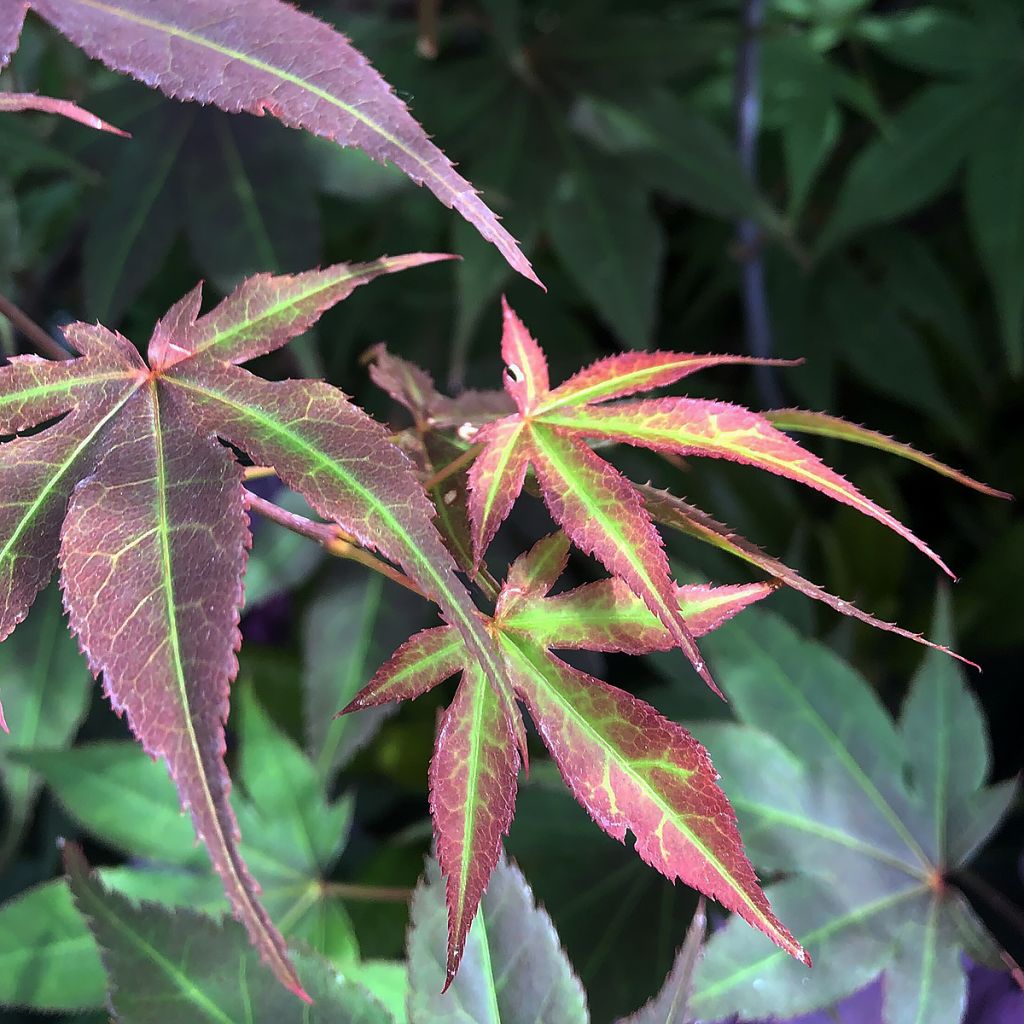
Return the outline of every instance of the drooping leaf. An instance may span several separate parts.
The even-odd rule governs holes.
[[[223,760],[229,684],[237,671],[238,621],[249,534],[241,490],[241,470],[227,451],[211,439],[198,438],[172,396],[160,396],[151,384],[132,397],[113,426],[96,473],[76,489],[62,534],[61,571],[72,626],[95,674],[103,673],[105,690],[116,712],[123,713],[148,754],[164,759],[236,911],[260,952],[279,976],[300,992],[283,943],[258,901],[256,885],[237,850],[238,827],[228,801],[229,783]]]
[[[661,992],[646,1005],[628,1018],[622,1020],[617,1024],[691,1024],[688,1005],[693,985],[693,978],[701,953],[706,931],[706,914],[702,901],[695,912],[684,943],[680,948],[672,969]]]
[[[68,637],[57,589],[41,598],[34,619],[0,649],[0,724],[10,735],[0,737],[0,781],[8,811],[6,831],[0,845],[0,858],[18,842],[31,813],[41,782],[31,769],[8,758],[11,754],[35,748],[59,749],[70,742],[88,708],[90,689],[89,675],[73,641]],[[7,700],[6,722],[2,698]]]
[[[797,637],[783,622],[754,610],[710,638],[708,648],[743,725],[705,726],[698,731],[713,753],[756,863],[770,869],[784,865],[797,876],[768,890],[775,904],[788,910],[795,932],[823,966],[804,979],[766,945],[730,924],[712,938],[697,974],[692,1010],[704,1019],[737,1012],[746,1017],[789,1016],[832,1004],[885,971],[885,1022],[920,1020],[959,1024],[964,983],[960,957],[963,916],[985,931],[954,886],[953,875],[971,853],[960,845],[951,816],[981,802],[988,805],[982,836],[992,833],[1008,803],[1004,787],[993,787],[1001,802],[987,800],[988,757],[978,712],[953,661],[929,652],[904,708],[901,735],[865,681],[826,649]],[[963,774],[952,752],[961,728],[965,737]],[[940,621],[937,637],[950,639]],[[957,733],[950,726],[955,708]]]
[[[984,116],[967,164],[966,203],[970,226],[993,291],[1003,344],[1011,371],[1018,375],[1024,367],[1024,290],[1012,268],[1019,264],[1024,248],[1024,233],[1021,229],[1021,211],[1024,207],[1024,147],[1017,89],[1010,102],[997,103]]]
[[[504,311],[503,348],[507,364],[504,388],[518,404],[517,412],[488,422],[470,437],[481,449],[469,472],[469,506],[475,559],[479,562],[522,488],[531,465],[550,513],[574,543],[621,577],[670,632],[712,690],[716,687],[678,610],[660,535],[652,523],[645,492],[629,481],[587,445],[587,439],[621,442],[673,454],[710,456],[740,462],[800,482],[879,521],[915,545],[945,570],[943,561],[901,523],[762,416],[738,406],[700,399],[672,398],[601,403],[674,382],[697,370],[729,362],[758,362],[739,357],[649,353],[611,357],[586,368],[555,389],[549,390],[541,351],[508,305]]]
[[[251,1022],[255,1008],[260,1020],[274,1020],[298,1024],[357,1019],[372,1024],[390,1024],[391,1017],[367,991],[355,983],[343,980],[321,961],[311,957],[299,961],[302,982],[310,991],[312,1004],[308,1007],[293,999],[259,970],[242,929],[232,921],[221,923],[186,909],[170,912],[154,904],[134,904],[115,892],[105,889],[78,849],[70,845],[65,848],[65,864],[77,908],[85,917],[97,941],[111,985],[109,997],[110,1009],[121,1019],[147,1024],[204,1021],[230,1024]]]
[[[822,249],[833,247],[867,226],[895,219],[918,208],[933,199],[947,186],[966,155],[968,138],[972,122],[991,100],[999,85],[994,75],[990,80],[965,85],[940,83],[928,86],[911,99],[891,122],[887,134],[869,143],[855,160],[842,187],[836,209],[819,242]]]
[[[861,611],[857,606],[828,592],[824,588],[812,583],[788,565],[770,555],[696,507],[669,493],[644,484],[639,489],[652,516],[656,521],[713,546],[760,569],[789,587],[810,598],[821,602],[839,613],[856,619],[874,628],[890,632],[923,645],[937,649],[960,660],[966,660],[945,646],[936,644],[924,637]]]
[[[650,196],[640,183],[617,166],[585,153],[575,141],[565,140],[569,171],[562,177],[548,213],[548,226],[555,249],[577,284],[619,339],[631,347],[641,348],[649,344],[654,331],[655,303],[666,245],[660,224],[652,213]]]
[[[316,508],[403,565],[437,601],[482,663],[488,682],[509,694],[505,666],[456,576],[454,563],[431,524],[431,508],[405,455],[388,443],[386,432],[326,384],[294,381],[271,385],[223,360],[245,360],[279,347],[352,289],[363,271],[344,266],[295,277],[254,279],[201,319],[198,288],[173,307],[154,330],[149,368],[126,340],[100,327],[72,325],[65,334],[83,357],[44,371],[36,361],[21,361],[2,370],[5,430],[22,431],[70,410],[56,425],[0,446],[0,486],[9,498],[0,511],[0,582],[5,588],[0,637],[12,631],[52,572],[59,545],[66,604],[92,667],[148,752],[166,761],[236,910],[260,951],[287,986],[299,991],[283,941],[258,900],[256,886],[240,854],[223,759],[229,685],[237,672],[238,618],[249,535],[240,467],[217,435],[233,443],[260,464],[272,465]],[[430,259],[416,256],[377,264],[369,274]]]
[[[0,92],[0,113],[31,110],[56,114],[95,129],[126,137],[124,132],[69,101],[27,93]],[[0,49],[4,42],[0,39]]]
[[[414,596],[386,582],[381,576],[355,572],[345,575],[337,584],[317,596],[307,609],[303,623],[304,675],[304,714],[309,752],[322,779],[330,779],[369,741],[384,720],[381,711],[356,717],[334,718],[337,709],[352,700],[376,664],[390,652],[408,630],[409,623],[422,618]]]
[[[501,858],[481,903],[481,911],[470,930],[462,970],[445,991],[446,966],[444,956],[446,922],[444,885],[436,862],[428,862],[426,876],[414,894],[408,953],[410,971],[409,1018],[417,1024],[437,1024],[458,1019],[479,1024],[500,1020],[504,1024],[524,1024],[544,1019],[566,1024],[588,1024],[585,995],[561,949],[551,920],[543,910],[535,906],[528,885],[518,869]]]
[[[348,40],[325,23],[278,0],[250,0],[245,10],[225,19],[215,0],[186,0],[182,2],[127,0],[99,3],[89,0],[31,0],[32,9],[93,57],[178,99],[212,103],[228,112],[270,113],[290,127],[299,128],[346,146],[358,146],[378,161],[392,161],[417,183],[426,185],[444,204],[460,213],[499,249],[513,267],[531,280],[538,280],[511,236],[409,113],[405,105]]]
[[[767,907],[743,850],[727,801],[715,784],[716,775],[702,747],[686,732],[634,697],[573,669],[544,648],[583,647],[639,653],[670,648],[674,638],[637,596],[613,580],[547,598],[567,555],[567,540],[559,533],[544,539],[514,563],[488,628],[501,642],[517,696],[528,704],[531,715],[575,797],[609,834],[623,842],[627,828],[635,834],[640,857],[671,879],[680,878],[720,900],[797,955],[803,955]],[[467,833],[475,826],[486,849],[477,859],[489,871],[508,820],[514,788],[516,739],[493,694],[466,685],[474,670],[451,626],[419,632],[402,646],[346,708],[347,712],[420,695],[461,670],[465,674],[456,700],[445,718],[431,770],[434,817],[443,866],[448,876],[449,930],[449,978],[458,964],[459,941],[467,924],[465,892],[477,893],[486,882],[486,873],[467,875],[463,860]],[[693,615],[697,630],[709,630],[773,589],[763,585],[729,588],[682,588],[674,599],[681,616]],[[488,797],[480,809],[467,796],[474,767],[483,772],[475,786]],[[438,784],[445,782],[446,803],[438,806]],[[451,731],[463,731],[458,758]],[[579,623],[573,623],[573,609],[579,609]]]
[[[436,831],[436,854],[446,882],[449,913],[448,954],[445,988],[454,980],[477,908],[501,855],[502,842],[513,817],[519,755],[501,703],[477,666],[465,671],[455,697],[441,721],[436,749],[429,769],[431,809]]]

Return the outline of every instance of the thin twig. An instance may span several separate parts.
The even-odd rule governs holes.
[[[1024,936],[1024,912],[975,872],[971,870],[959,870],[954,873],[954,877],[968,888],[972,890],[1006,920],[1020,935]]]
[[[277,475],[276,470],[272,467],[252,466],[244,468],[243,472],[243,476],[246,481],[262,479],[273,477]]]
[[[454,475],[473,462],[483,449],[483,445],[473,445],[455,459],[437,471],[425,481],[423,485],[426,490],[430,490],[442,483],[450,477]]]
[[[31,344],[43,356],[57,360],[65,360],[69,358],[69,353],[52,337],[15,304],[4,296],[0,294],[0,313],[8,319],[13,325]]]
[[[427,598],[417,585],[403,573],[360,546],[355,538],[334,524],[315,522],[303,516],[290,512],[246,489],[245,500],[247,508],[259,514],[265,518],[318,543],[331,555],[360,563],[421,597]]]
[[[436,60],[439,53],[439,14],[440,0],[418,0],[418,34],[416,44],[417,54],[422,58],[429,60]]]
[[[383,887],[334,882],[323,882],[320,887],[323,894],[352,901],[367,902],[385,902],[406,903],[411,897],[413,892],[412,888],[390,887]]]
[[[760,38],[764,25],[764,0],[745,0],[743,7],[741,37],[737,55],[735,87],[737,126],[737,148],[740,162],[752,183],[757,183],[757,149],[761,109],[760,81]],[[744,218],[739,221],[737,232],[748,350],[755,357],[770,358],[773,350],[771,327],[764,273],[762,231],[752,218]],[[781,400],[781,391],[770,367],[760,366],[755,368],[755,377],[762,402],[771,409]]]

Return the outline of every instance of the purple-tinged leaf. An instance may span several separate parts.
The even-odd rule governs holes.
[[[76,404],[77,392],[99,382],[94,375],[85,374],[79,360],[52,361],[31,355],[13,357],[7,366],[0,367],[0,436],[16,434],[65,413]]]
[[[538,412],[545,413],[566,405],[579,405],[625,397],[644,391],[667,386],[693,373],[716,366],[740,364],[747,365],[790,366],[798,364],[789,360],[762,359],[732,355],[707,355],[656,351],[623,353],[601,359],[575,374],[552,391],[540,405]]]
[[[13,53],[17,50],[23,24],[28,8],[28,0],[0,0],[0,68],[5,67]]]
[[[242,363],[275,350],[313,325],[327,309],[346,298],[358,287],[381,275],[451,258],[444,254],[419,253],[391,258],[385,257],[367,264],[339,264],[325,269],[294,275],[259,274],[248,279],[210,313],[196,320],[201,300],[201,289],[195,289],[175,306],[158,325],[150,342],[149,360],[154,369],[165,369],[194,356],[206,355],[231,363]]]
[[[451,985],[457,971],[473,919],[492,872],[500,858],[503,838],[508,831],[514,811],[519,756],[503,709],[494,690],[475,664],[465,672],[454,699],[443,717],[429,773],[431,811],[435,823],[437,858],[445,877],[449,912],[448,951],[445,988]]]
[[[546,356],[503,296],[502,300],[503,318],[503,328],[501,349],[506,368],[504,380],[505,389],[513,399],[521,415],[529,415],[547,395],[550,387]]]
[[[92,57],[175,98],[213,104],[229,112],[270,113],[290,127],[303,129],[344,146],[358,146],[379,162],[392,161],[417,183],[426,185],[447,206],[456,210],[500,250],[512,267],[531,280],[540,283],[510,234],[425,133],[388,85],[346,38],[323,22],[279,0],[248,0],[244,7],[227,11],[218,0],[32,0],[33,9]]]
[[[572,668],[527,642],[502,637],[515,685],[573,794],[605,832],[624,843],[627,829],[635,834],[637,854],[671,880],[680,879],[719,901],[772,939],[780,948],[809,966],[808,954],[773,914],[744,851],[732,808],[716,782],[718,776],[705,749],[686,731],[637,698]]]
[[[638,655],[671,650],[676,642],[664,625],[631,590],[622,579],[616,577],[584,585],[573,590],[548,598],[530,597],[520,601],[498,619],[503,630],[521,634],[540,646],[558,649],[581,649]],[[755,583],[729,586],[687,585],[676,588],[676,598],[680,613],[694,637],[700,637],[717,628],[748,606],[771,595],[778,586],[774,584]]]
[[[344,714],[397,701],[414,699],[462,670],[465,662],[465,646],[460,635],[452,627],[444,626],[421,631],[402,644],[390,659],[378,670],[370,681],[339,714]]]
[[[860,493],[858,489],[759,415],[741,407],[727,403],[689,398],[667,398],[626,402],[605,408],[567,409],[545,418],[545,422],[595,438],[605,439],[687,456],[710,456],[743,463],[804,484],[880,522],[917,547],[949,575],[954,576],[939,556],[889,513]]]
[[[621,577],[665,626],[708,686],[721,695],[679,610],[662,541],[632,483],[580,441],[556,429],[534,424],[531,430],[532,444],[531,458],[549,511],[577,547],[598,559],[612,573]]]
[[[472,529],[472,543],[475,565],[480,564],[499,527],[506,518],[522,490],[530,460],[530,450],[525,440],[529,435],[525,423],[518,418],[510,417],[486,424],[471,440],[484,446],[470,468],[468,476],[469,498],[469,512]]]
[[[677,954],[671,971],[660,993],[634,1014],[621,1020],[616,1024],[692,1024],[688,1006],[693,987],[693,976],[701,955],[707,924],[704,900],[700,899],[684,941]]]
[[[0,112],[34,111],[55,114],[82,124],[88,127],[128,138],[129,134],[104,121],[70,101],[47,97],[29,93],[18,93],[0,92]]]
[[[637,487],[650,513],[656,521],[711,545],[760,569],[805,596],[821,602],[836,611],[878,629],[889,632],[951,656],[975,668],[979,667],[949,648],[933,642],[921,635],[875,617],[861,610],[850,602],[830,593],[823,588],[809,581],[794,569],[772,556],[698,508],[669,493],[646,485]]]
[[[775,426],[784,431],[806,433],[833,438],[881,450],[917,463],[980,493],[997,498],[1012,499],[1011,494],[991,487],[940,461],[884,434],[828,414],[797,409],[782,409],[763,413],[764,417]]]
[[[503,685],[506,672],[470,598],[456,575],[456,566],[432,523],[433,509],[416,478],[413,465],[399,449],[389,443],[386,429],[352,404],[337,389],[316,381],[265,382],[241,368],[199,357],[175,365],[163,379],[186,399],[198,424],[246,452],[257,464],[273,466],[283,481],[302,494],[318,513],[338,523],[361,543],[401,565],[458,631],[494,686]]]
[[[5,379],[20,388],[0,399],[4,429],[25,429],[70,408],[71,412],[57,424],[37,434],[15,438],[0,446],[0,480],[4,481],[0,501],[0,642],[25,618],[37,594],[51,578],[57,562],[61,524],[74,486],[93,469],[104,431],[138,384],[143,367],[134,350],[121,348],[121,339],[100,329],[75,325],[67,330],[68,338],[88,352],[87,358],[52,363],[45,369],[33,360],[20,360],[0,371],[0,381]],[[82,374],[76,382],[69,377],[75,367]]]
[[[516,559],[511,565],[497,601],[495,618],[507,623],[509,615],[533,599],[544,598],[555,584],[567,565],[569,553],[569,538],[560,531],[541,539],[527,552]]]
[[[238,622],[250,529],[244,507],[241,469],[226,448],[193,432],[175,395],[152,382],[133,396],[111,428],[106,451],[94,475],[77,487],[64,526],[61,550],[62,582],[71,622],[94,673],[104,675],[104,688],[116,712],[123,713],[148,754],[164,759],[240,921],[244,924],[255,947],[284,985],[304,997],[283,939],[258,901],[258,889],[238,851],[238,829],[229,801],[230,786],[223,758],[230,683],[237,672]]]
[[[443,400],[430,374],[419,366],[389,352],[383,343],[378,343],[364,354],[363,361],[369,363],[369,374],[372,381],[395,401],[406,408],[418,423],[425,422],[432,408]]]

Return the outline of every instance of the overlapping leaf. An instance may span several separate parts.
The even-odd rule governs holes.
[[[671,648],[674,637],[640,599],[618,580],[606,580],[551,598],[546,596],[563,570],[568,553],[568,538],[559,533],[543,540],[512,566],[489,627],[505,653],[516,695],[523,700],[573,794],[605,831],[621,841],[632,830],[640,857],[671,879],[679,878],[720,900],[795,956],[806,956],[771,912],[745,856],[729,805],[715,783],[716,774],[705,751],[687,732],[632,696],[571,668],[547,649],[562,647],[641,653]],[[447,876],[449,915],[448,981],[454,977],[471,923],[509,823],[515,791],[516,741],[494,693],[474,678],[475,666],[466,662],[461,640],[449,626],[416,633],[381,669],[345,711],[413,698],[460,671],[464,679],[443,723],[431,769],[431,794],[440,863]],[[769,585],[673,588],[674,605],[692,633],[703,634],[772,591]],[[461,733],[457,757],[452,732]]]
[[[118,1019],[165,1024],[206,1021],[216,1024],[251,1024],[256,1021],[276,1021],[309,1024],[356,1020],[371,1024],[391,1024],[391,1016],[361,985],[339,978],[326,964],[310,956],[299,962],[303,985],[312,993],[313,1005],[306,1008],[291,998],[258,969],[242,928],[233,922],[220,922],[190,910],[170,911],[156,904],[136,904],[106,887],[89,869],[80,850],[70,844],[64,851],[65,866],[76,907],[85,918],[98,943],[109,980],[109,1007]]]
[[[688,398],[631,399],[639,392],[669,385],[708,366],[757,362],[748,358],[668,353],[634,353],[603,359],[551,390],[543,353],[513,311],[505,304],[502,349],[506,365],[505,386],[518,411],[484,424],[472,439],[482,447],[469,475],[473,548],[478,564],[521,490],[531,466],[549,510],[576,545],[599,559],[611,572],[622,578],[666,627],[708,684],[716,688],[673,598],[667,558],[640,490],[585,444],[588,439],[625,443],[680,455],[701,455],[741,462],[804,484],[881,522],[912,543],[945,569],[937,555],[896,519],[760,415],[732,404]]]
[[[496,866],[480,911],[469,933],[463,968],[449,989],[444,985],[446,967],[443,955],[445,928],[445,885],[437,862],[431,861],[413,897],[408,945],[410,980],[409,1009],[413,1024],[441,1024],[445,1021],[461,1020],[474,1024],[500,1021],[504,1024],[529,1024],[541,1020],[557,1021],[561,1024],[588,1024],[586,997],[561,947],[551,920],[536,904],[521,871],[502,857]]]
[[[1014,796],[1014,782],[986,788],[989,754],[980,710],[951,659],[929,651],[905,702],[900,723],[893,723],[866,682],[822,646],[799,639],[781,620],[755,610],[714,637],[707,646],[743,725],[704,726],[699,732],[715,756],[726,790],[735,804],[753,861],[766,870],[783,868],[795,876],[768,890],[820,966],[807,977],[796,976],[785,960],[752,933],[729,924],[710,940],[705,959],[698,969],[692,1006],[703,1020],[738,1012],[745,1018],[788,1017],[834,1003],[885,971],[885,1022],[912,1020],[959,1024],[966,987],[960,953],[965,948],[977,960],[992,960],[994,944],[955,886],[955,876],[994,829]],[[948,618],[941,615],[935,631],[941,640],[950,640]]]
[[[242,853],[260,884],[261,898],[269,913],[279,922],[290,944],[311,948],[343,972],[354,972],[359,950],[345,904],[324,882],[347,842],[353,807],[352,798],[326,801],[315,766],[270,721],[246,689],[236,706],[241,740],[240,783],[230,799],[243,827]],[[131,899],[155,902],[167,907],[187,907],[220,917],[227,908],[223,888],[208,864],[163,767],[149,761],[133,743],[91,743],[66,751],[36,750],[16,755],[20,765],[35,770],[67,813],[91,836],[131,858],[132,866],[102,870],[104,885]],[[41,1010],[84,1009],[101,1005],[105,985],[93,938],[72,907],[65,882],[59,879],[31,890],[0,909],[0,1002],[20,1004]]]
[[[88,0],[6,0],[0,16],[0,65],[13,50],[28,6],[89,55],[178,99],[216,105],[225,111],[273,115],[290,127],[299,128],[346,146],[358,146],[379,162],[393,162],[414,181],[427,186],[445,205],[456,210],[502,253],[511,266],[529,279],[540,283],[510,234],[409,113],[405,105],[347,39],[325,23],[280,0],[252,0],[226,17],[219,0]]]
[[[234,365],[279,348],[365,279],[439,258],[420,255],[282,277],[259,276],[246,282],[211,313],[199,317],[201,294],[197,288],[172,308],[154,330],[147,365],[125,339],[98,326],[72,325],[66,336],[83,358],[52,364],[23,358],[0,370],[0,433],[12,435],[63,415],[56,424],[33,435],[17,436],[0,448],[0,638],[12,632],[52,574],[59,550],[65,601],[90,665],[149,753],[166,761],[238,915],[283,982],[299,991],[283,942],[258,901],[257,889],[240,856],[223,757],[229,685],[237,670],[238,618],[249,533],[239,465],[218,436],[270,466],[317,510],[404,567],[456,627],[493,685],[501,686],[507,670],[455,574],[455,565],[431,522],[431,509],[405,456],[387,442],[386,432],[329,385],[315,382],[265,382]]]

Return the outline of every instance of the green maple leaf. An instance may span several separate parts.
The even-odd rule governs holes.
[[[956,876],[998,824],[1017,791],[1015,781],[986,787],[989,756],[984,720],[955,663],[937,652],[929,652],[911,687],[898,723],[893,722],[863,679],[823,647],[801,639],[775,617],[753,611],[709,641],[709,651],[742,725],[703,726],[696,731],[711,749],[739,817],[752,859],[762,869],[793,874],[767,891],[817,961],[816,971],[798,976],[765,942],[731,923],[712,937],[696,978],[692,1008],[704,1020],[738,1012],[743,1017],[792,1016],[833,1004],[884,972],[886,1024],[914,1020],[959,1024],[967,992],[960,951],[998,963],[994,944],[956,886]],[[941,614],[936,633],[949,639],[948,614]]]

